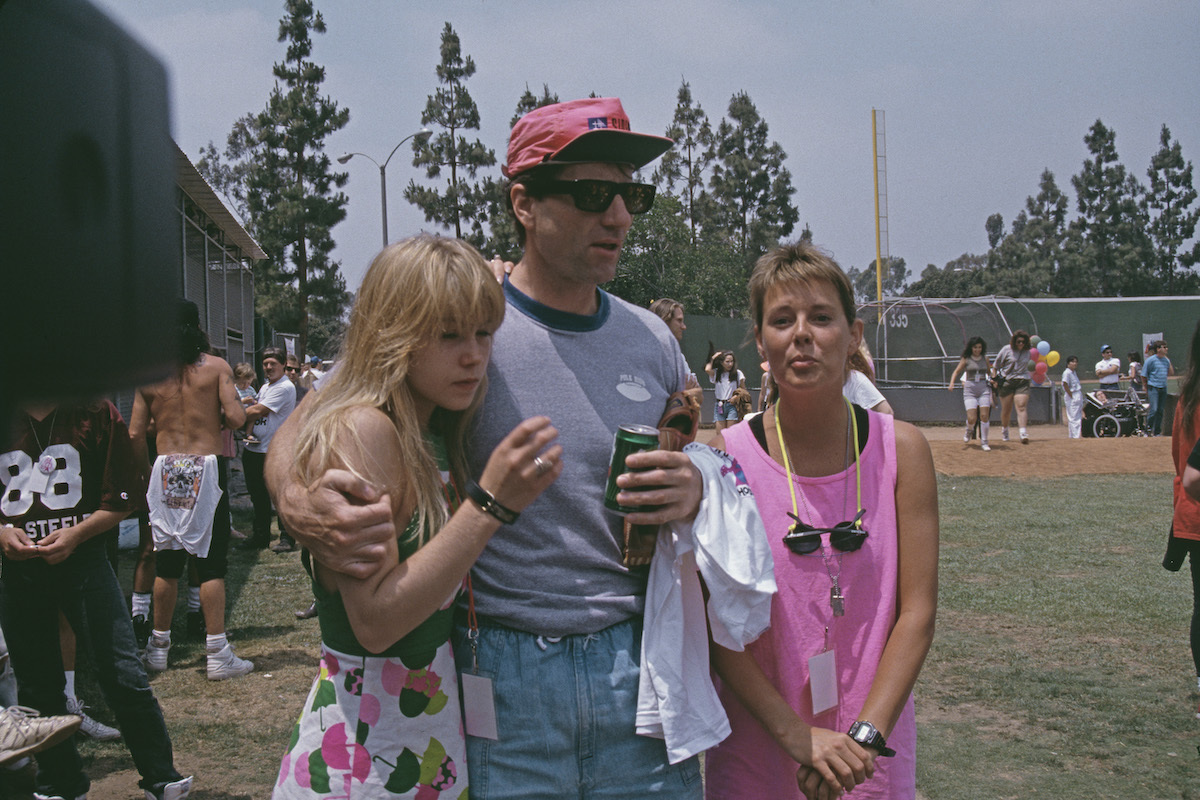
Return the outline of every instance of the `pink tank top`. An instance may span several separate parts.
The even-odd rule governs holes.
[[[861,457],[865,542],[860,550],[843,554],[831,549],[827,535],[822,537],[824,546],[833,555],[828,564],[821,554],[795,555],[781,541],[791,524],[791,498],[784,469],[761,448],[746,422],[724,430],[726,449],[739,463],[756,499],[774,557],[778,593],[772,603],[771,628],[747,649],[792,708],[809,724],[845,733],[858,716],[868,694],[885,645],[896,620],[897,568],[895,435],[891,416],[870,412],[869,437]],[[794,779],[797,766],[727,688],[721,686],[721,697],[732,723],[732,735],[706,755],[706,798],[752,798],[803,798]],[[911,695],[887,743],[897,755],[876,760],[875,777],[853,790],[853,798],[915,799],[915,718]],[[854,465],[846,471],[819,478],[793,477],[801,519],[814,527],[831,527],[844,520],[852,520],[858,511]],[[807,659],[825,650],[825,628],[829,628],[829,646],[835,651],[839,705],[817,716],[812,711]],[[845,606],[844,616],[834,618],[830,604],[831,572],[838,575]]]

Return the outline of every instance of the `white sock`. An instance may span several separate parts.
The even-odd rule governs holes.
[[[228,644],[227,637],[224,632],[219,634],[211,635],[206,635],[206,648],[208,653],[215,653],[224,649]]]
[[[1028,438],[1027,436],[1027,432],[1025,428],[1020,428],[1019,430],[1019,434],[1020,438]]]
[[[171,633],[169,630],[165,631],[161,631],[154,629],[156,630],[152,630],[152,640],[154,644],[160,647],[165,646],[169,646],[171,642]]]
[[[131,616],[143,616],[148,618],[150,613],[152,593],[146,592],[134,592],[131,601]]]
[[[75,670],[65,670],[64,674],[66,681],[64,689],[64,693],[69,703],[77,700],[75,690]]]
[[[189,612],[198,611],[201,609],[200,591],[200,587],[196,586],[188,586],[188,595],[187,606]]]
[[[981,421],[980,425],[981,427],[981,441],[984,443],[988,442],[990,423],[986,421]]]

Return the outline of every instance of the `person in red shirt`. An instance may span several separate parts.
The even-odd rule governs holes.
[[[1178,555],[1177,565],[1181,565],[1184,549],[1188,553],[1191,566],[1193,594],[1193,610],[1190,627],[1190,641],[1197,678],[1197,688],[1200,689],[1200,501],[1185,490],[1184,479],[1189,460],[1200,439],[1200,323],[1198,323],[1192,337],[1186,373],[1180,387],[1179,398],[1174,415],[1172,435],[1172,453],[1176,470],[1174,481],[1174,512],[1172,524],[1172,545],[1168,552],[1168,560],[1173,549]]]

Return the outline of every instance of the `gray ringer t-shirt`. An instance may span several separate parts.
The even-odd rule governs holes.
[[[603,493],[614,436],[619,424],[633,423],[657,426],[670,394],[683,388],[687,368],[677,343],[665,324],[654,314],[601,291],[596,315],[584,316],[558,311],[531,300],[506,281],[507,317],[496,334],[488,373],[489,387],[471,442],[473,476],[479,478],[490,452],[521,420],[546,414],[559,431],[564,470],[553,485],[521,513],[519,521],[499,529],[471,571],[476,610],[502,624],[528,632],[553,636],[594,632],[642,613],[645,580],[622,566],[620,552],[621,518],[603,508]]]

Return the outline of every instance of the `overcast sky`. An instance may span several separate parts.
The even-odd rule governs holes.
[[[800,222],[846,267],[866,267],[874,257],[871,109],[885,110],[890,253],[904,258],[915,279],[926,265],[988,250],[984,220],[998,211],[1009,224],[1048,167],[1075,204],[1070,181],[1088,156],[1082,137],[1098,118],[1114,131],[1121,162],[1143,182],[1164,122],[1192,162],[1200,158],[1200,43],[1200,4],[1191,0],[1122,2],[1105,0],[809,1],[629,0],[441,0],[435,3],[398,0],[317,0],[329,32],[315,37],[314,60],[326,67],[325,93],[350,110],[350,123],[327,142],[330,157],[357,150],[382,162],[399,140],[421,128],[420,113],[435,88],[441,29],[449,20],[478,69],[467,85],[482,114],[478,137],[504,161],[509,119],[526,85],[539,94],[544,83],[564,101],[595,94],[620,96],[636,130],[662,134],[670,122],[683,78],[716,127],[735,92],[747,91],[788,157]],[[284,3],[251,0],[94,0],[164,60],[170,74],[173,136],[193,162],[210,139],[221,148],[235,118],[263,108],[274,81],[270,68],[285,55],[276,38]],[[379,172],[368,160],[349,161],[348,217],[333,231],[343,272],[352,291],[381,242]],[[394,240],[432,226],[402,196],[410,178],[423,178],[407,159],[407,143],[388,165],[389,236]]]

